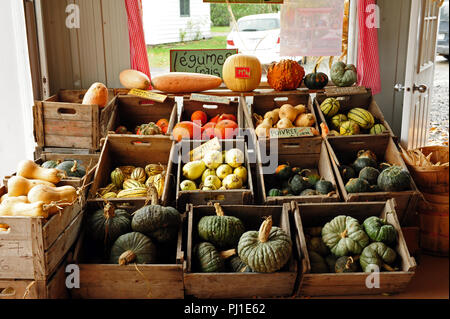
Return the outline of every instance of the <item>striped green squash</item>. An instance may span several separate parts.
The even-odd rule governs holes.
[[[331,120],[332,127],[337,130],[339,130],[341,124],[346,121],[348,120],[347,116],[343,114],[338,114],[334,116],[333,116]]]
[[[362,108],[352,108],[347,115],[348,119],[353,121],[357,123],[361,128],[366,129],[370,129],[374,126],[375,120],[372,114],[368,111]]]
[[[128,179],[124,181],[123,185],[123,189],[143,188],[147,187],[142,183],[132,179]]]
[[[338,100],[334,98],[328,98],[324,100],[320,106],[320,108],[325,117],[331,118],[339,112],[340,108],[340,104]]]
[[[114,185],[118,188],[122,188],[122,187],[125,177],[121,169],[120,168],[116,168],[115,170],[111,172],[111,180]]]
[[[370,130],[370,134],[381,134],[388,131],[386,127],[384,125],[380,124],[375,124]]]

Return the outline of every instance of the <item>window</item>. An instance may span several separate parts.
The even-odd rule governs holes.
[[[183,17],[189,17],[190,15],[190,0],[180,0],[180,16]]]
[[[280,23],[278,19],[254,19],[250,20],[246,20],[242,21],[242,20],[238,23],[239,31],[265,31],[269,30],[278,29],[280,28]]]

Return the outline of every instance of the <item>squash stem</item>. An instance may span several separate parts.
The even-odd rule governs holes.
[[[71,167],[71,172],[76,172],[78,168],[78,165],[76,160],[74,160],[74,164],[72,168]]]
[[[107,203],[104,208],[104,215],[106,219],[109,219],[114,217],[115,215],[115,207],[108,202]]]
[[[272,226],[272,216],[270,216],[266,218],[266,219],[261,225],[260,229],[259,230],[259,234],[258,238],[260,242],[265,243],[263,242],[267,242]]]
[[[148,195],[151,201],[151,205],[158,205],[158,195],[157,190],[154,185],[151,185],[148,190]]]
[[[214,206],[216,213],[217,216],[225,216],[223,209],[220,205],[220,204],[216,202],[215,204],[214,202]]]
[[[382,267],[389,272],[393,272],[396,271],[396,270],[387,264],[383,264]]]
[[[129,250],[126,251],[120,255],[119,260],[119,265],[127,265],[132,262],[136,259],[136,255],[133,251]]]
[[[340,234],[341,238],[343,238],[347,237],[348,230],[346,229]]]
[[[232,249],[228,250],[219,252],[219,254],[222,259],[226,259],[234,255],[236,255],[236,249]]]

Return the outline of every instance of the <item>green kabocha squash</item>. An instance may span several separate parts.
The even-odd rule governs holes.
[[[156,256],[157,254],[156,247],[153,243],[150,238],[138,232],[131,232],[118,237],[111,249],[110,258],[110,263],[122,265],[126,265],[131,263],[142,264],[151,264],[156,262]]]
[[[395,251],[391,248],[381,242],[375,242],[365,247],[360,256],[360,264],[364,272],[371,272],[372,265],[377,266],[380,272],[382,268],[388,271],[396,271],[390,266],[396,261],[397,255]]]
[[[300,193],[300,196],[315,196],[320,194],[316,191],[317,190],[312,189],[306,189]]]
[[[291,239],[285,231],[278,227],[272,227],[272,219],[270,215],[262,224],[259,231],[249,231],[243,234],[240,239],[238,245],[238,254],[242,261],[249,266],[256,272],[260,272],[269,273],[274,272],[282,268],[288,261],[292,254],[292,243]]]
[[[304,79],[304,83],[306,87],[312,90],[318,90],[322,89],[327,85],[329,81],[328,77],[325,73],[319,72],[317,72],[318,64],[315,67],[313,72],[306,75]]]
[[[60,163],[60,161],[50,160],[49,161],[45,161],[41,166],[41,167],[46,168],[56,168]]]
[[[330,75],[331,79],[335,85],[341,87],[345,87],[352,86],[357,80],[357,71],[355,66],[351,64],[346,64],[340,61],[333,64],[330,71]]]
[[[276,169],[275,174],[276,178],[281,181],[285,181],[289,179],[291,175],[292,171],[292,169],[289,165],[283,164],[284,165],[279,165]]]
[[[110,175],[112,183],[113,184],[119,189],[121,189],[124,181],[125,180],[125,176],[123,172],[120,168],[117,168],[113,171],[112,171]]]
[[[377,183],[377,180],[380,173],[376,168],[372,167],[366,167],[362,169],[359,174],[359,178],[361,178],[365,180],[370,184],[372,185]]]
[[[309,258],[311,270],[309,271],[312,273],[328,273],[329,269],[327,264],[324,258],[319,254],[313,251],[308,251]]]
[[[334,188],[333,184],[329,181],[328,181],[321,179],[315,184],[315,188],[318,193],[323,195],[327,195],[328,194],[334,190]]]
[[[377,162],[371,158],[367,157],[359,157],[354,161],[353,165],[353,169],[354,167],[356,173],[359,175],[360,171],[364,168],[367,167],[371,167],[376,168],[377,166]]]
[[[389,246],[391,246],[395,244],[397,240],[397,232],[393,225],[389,224],[386,220],[379,218],[375,216],[368,217],[363,223],[363,227],[365,231],[371,240],[377,242],[382,242]]]
[[[348,119],[346,115],[342,114],[337,114],[331,118],[331,122],[332,126],[334,129],[339,131],[340,127],[342,123],[348,121]]]
[[[370,112],[365,109],[361,108],[353,108],[348,112],[347,117],[348,119],[353,121],[357,123],[362,129],[370,129],[374,126],[375,120],[373,116]]]
[[[86,175],[86,169],[82,166],[78,165],[78,161],[65,161],[56,166],[56,169],[63,171],[67,174],[68,177],[76,177],[80,178]]]
[[[369,243],[369,238],[357,220],[349,216],[341,215],[336,217],[325,225],[322,230],[322,239],[324,242],[330,249],[333,254],[338,257],[350,255],[355,255],[360,254],[364,247],[366,247]]]
[[[380,173],[386,169],[391,167],[392,165],[388,163],[382,162],[384,163],[380,163],[378,167],[378,168],[380,172]]]
[[[339,168],[341,174],[342,180],[343,178],[344,183],[347,183],[350,179],[358,177],[355,171],[351,166],[343,165]]]
[[[200,272],[220,272],[224,270],[224,262],[216,248],[211,243],[207,242],[201,242],[195,246],[193,252],[194,260],[194,264]]]
[[[214,203],[214,206],[216,214],[215,216],[203,216],[198,223],[198,234],[202,239],[211,243],[218,248],[231,248],[236,247],[242,234],[244,233],[245,229],[244,225],[240,219],[234,216],[226,216],[222,208],[219,203]]]
[[[111,203],[107,203],[103,209],[100,209],[91,214],[87,218],[87,232],[92,239],[98,242],[102,242],[106,245],[113,244],[118,237],[131,231],[131,215],[126,211],[122,209],[116,209]]]
[[[312,237],[307,239],[306,241],[307,245],[307,249],[310,251],[313,251],[319,254],[324,257],[328,255],[330,252],[328,246],[327,248],[320,235],[320,237]]]
[[[339,101],[335,98],[327,98],[321,103],[320,108],[320,109],[326,118],[331,118],[338,113],[340,109],[340,105]]]
[[[158,205],[158,195],[155,187],[151,186],[149,190],[151,198],[151,205],[146,205],[134,212],[131,224],[133,231],[139,232],[145,234],[158,243],[167,243],[176,240],[181,222],[181,215],[175,208]]]
[[[349,193],[361,193],[370,192],[370,185],[365,179],[359,178],[351,178],[345,185],[345,190]]]
[[[357,272],[359,269],[359,264],[353,257],[349,256],[342,256],[336,260],[335,267],[334,269],[336,273],[346,273]]]
[[[331,254],[325,257],[325,262],[326,262],[328,266],[329,272],[335,272],[335,265],[338,258],[335,256]]]
[[[234,272],[253,272],[253,270],[247,265],[243,262],[237,254],[236,249],[230,249],[232,250],[224,251],[219,253],[221,257],[221,258],[225,260],[225,267],[231,271]]]
[[[389,192],[396,192],[408,190],[411,188],[411,177],[408,171],[405,170],[398,166],[392,166],[382,171],[378,177],[377,184],[382,191]]]
[[[309,187],[310,187],[310,185],[307,178],[303,177],[300,175],[294,175],[289,181],[289,186],[292,191],[293,194],[297,196],[300,195],[301,192]]]
[[[277,189],[271,189],[270,191],[269,189],[268,196],[271,197],[283,196],[283,194],[281,190]]]
[[[377,134],[381,134],[385,132],[388,132],[387,128],[384,125],[380,124],[375,124],[370,130],[370,134],[377,135]]]

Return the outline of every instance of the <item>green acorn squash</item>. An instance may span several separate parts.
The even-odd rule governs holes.
[[[280,165],[276,168],[275,175],[276,176],[278,180],[283,181],[288,180],[290,177],[292,172],[292,168],[289,165],[283,164],[284,165]]]
[[[345,190],[349,193],[362,193],[369,192],[370,190],[370,185],[365,179],[359,178],[351,178],[345,185]]]
[[[46,168],[55,168],[61,163],[60,161],[50,160],[49,161],[45,161],[41,166],[41,167]]]
[[[86,169],[82,166],[78,165],[78,161],[65,161],[56,166],[56,169],[66,172],[67,176],[70,177],[76,177],[80,178],[86,175]]]
[[[360,175],[359,174],[362,169],[366,167],[371,167],[376,168],[378,163],[371,158],[365,157],[360,157],[356,159],[353,164],[353,168],[355,169],[356,174]]]
[[[201,242],[195,246],[193,251],[194,261],[193,259],[194,264],[194,268],[198,269],[201,272],[220,272],[224,270],[224,262],[219,253],[216,249],[211,243],[207,242]]]
[[[360,254],[363,248],[369,244],[369,238],[362,228],[357,219],[347,216],[341,215],[336,217],[325,225],[322,230],[322,238],[324,242],[330,249],[333,254],[338,257],[350,255]]]
[[[397,232],[395,228],[385,220],[379,218],[375,216],[368,217],[363,223],[363,227],[365,231],[371,240],[377,242],[382,242],[389,246],[391,246],[395,244],[397,240]]]
[[[341,174],[342,180],[343,178],[344,183],[347,183],[350,179],[358,177],[357,176],[355,171],[351,166],[345,165],[341,165],[339,169]]]
[[[218,248],[232,248],[236,246],[242,234],[244,233],[245,229],[244,225],[240,219],[234,216],[225,216],[224,212],[219,203],[214,203],[214,207],[216,212],[216,216],[203,216],[200,220],[197,227],[200,238],[211,243]]]
[[[365,247],[360,256],[360,264],[364,272],[371,272],[371,265],[376,265],[380,272],[382,268],[389,271],[396,271],[390,266],[396,261],[397,255],[395,251],[391,248],[381,242],[375,242]]]
[[[335,269],[334,269],[336,273],[346,273],[357,272],[359,269],[359,264],[353,257],[349,256],[342,256],[336,260],[335,267]]]
[[[318,63],[315,67],[313,72],[306,75],[304,79],[304,83],[306,87],[312,90],[318,90],[322,89],[327,85],[329,81],[328,77],[325,73],[319,72],[317,72]]]
[[[382,162],[384,163],[380,163],[378,168],[380,172],[380,173],[386,169],[391,167],[392,165],[388,163]]]
[[[357,80],[357,71],[355,66],[351,64],[346,64],[340,61],[333,64],[330,71],[330,75],[331,79],[335,85],[341,87],[345,87],[352,86]]]
[[[91,238],[95,241],[104,243],[105,245],[109,245],[115,242],[118,237],[131,231],[131,215],[126,210],[120,209],[115,209],[112,204],[108,203],[103,209],[100,209],[87,216],[87,232]]]
[[[359,178],[361,178],[365,180],[370,184],[372,185],[377,183],[377,180],[380,173],[377,169],[369,166],[362,169],[359,174]]]
[[[274,272],[282,268],[288,261],[291,257],[292,251],[292,243],[291,239],[284,230],[278,227],[272,227],[272,219],[270,215],[262,224],[259,231],[248,231],[242,235],[239,241],[237,250],[239,256],[243,262],[251,267],[256,272],[260,272],[269,273]]]
[[[310,185],[307,178],[300,175],[294,175],[289,181],[289,186],[292,191],[293,194],[297,196],[300,195],[301,192],[309,187],[310,187]]]
[[[411,188],[411,177],[408,171],[405,170],[398,166],[392,166],[382,171],[378,177],[377,183],[379,187],[382,191],[389,192],[398,192],[408,190]]]
[[[142,264],[150,264],[156,262],[156,247],[153,243],[150,238],[138,232],[132,232],[125,234],[118,237],[111,249],[110,258],[110,263],[122,265],[126,265],[131,263]]]
[[[158,243],[167,243],[176,240],[181,222],[181,215],[174,207],[165,207],[157,204],[158,202],[158,195],[155,187],[151,186],[149,189],[151,198],[151,205],[146,205],[134,212],[131,224],[133,231],[139,232],[145,234]]]
[[[328,194],[334,190],[333,184],[329,181],[328,181],[321,179],[316,183],[315,188],[318,193],[323,195],[327,195]]]

